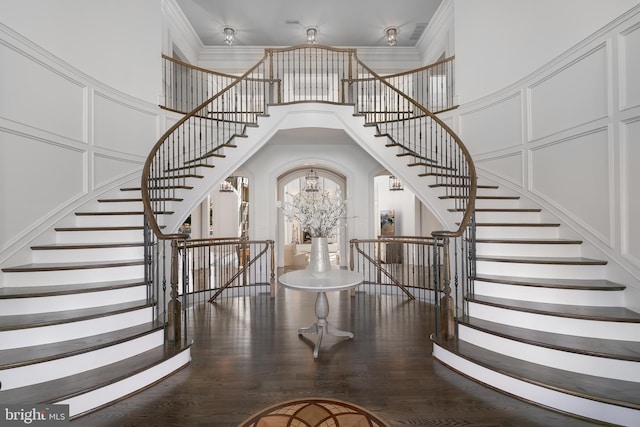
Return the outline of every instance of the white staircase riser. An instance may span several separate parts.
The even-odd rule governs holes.
[[[515,194],[505,194],[505,189],[498,186],[497,188],[484,188],[481,186],[486,185],[494,185],[492,184],[484,184],[481,182],[478,183],[477,195],[482,196],[505,196],[509,195],[513,196]]]
[[[555,316],[544,314],[526,312],[470,302],[469,307],[469,315],[476,318],[494,322],[499,318],[501,323],[512,326],[561,334],[625,341],[636,341],[640,333],[640,323],[604,321]]]
[[[135,279],[144,277],[144,267],[141,263],[140,265],[125,266],[102,268],[96,268],[69,270],[43,271],[17,272],[4,272],[5,282],[12,286],[33,286],[60,285],[101,282],[106,281]]]
[[[0,299],[0,312],[3,316],[14,315],[21,315],[54,312],[80,309],[96,307],[142,300],[147,297],[147,290],[146,285],[142,284],[138,286],[106,290],[102,291],[50,296],[6,299]]]
[[[579,265],[545,264],[502,262],[485,261],[477,260],[476,265],[478,275],[491,275],[518,276],[535,278],[580,279],[604,279],[604,266],[600,265]]]
[[[511,357],[545,366],[588,375],[600,377],[640,383],[640,362],[593,356],[543,347],[512,340],[462,325],[459,327],[459,338],[464,341]]]
[[[576,244],[530,244],[520,243],[516,244],[506,243],[488,243],[476,242],[476,255],[501,255],[525,257],[579,257],[581,253],[580,245]]]
[[[143,211],[143,204],[141,200],[139,201],[111,201],[107,202],[105,201],[99,202],[97,212],[128,212],[132,211],[139,212]]]
[[[474,291],[476,295],[542,303],[567,304],[585,306],[624,306],[624,291],[618,291],[595,290],[575,289],[567,289],[497,283],[475,279],[474,284]]]
[[[133,393],[154,384],[175,372],[190,362],[191,358],[189,348],[175,356],[153,367],[116,383],[112,383],[93,391],[64,400],[56,402],[58,404],[69,404],[70,417],[75,417],[100,407],[104,406],[128,396]]]
[[[143,229],[133,229],[129,230],[90,230],[58,231],[56,234],[56,243],[77,244],[88,243],[93,242],[110,243],[138,242],[143,241]]]
[[[476,209],[513,209],[520,208],[520,200],[516,199],[476,199],[475,205]]]
[[[143,213],[130,215],[116,214],[118,215],[76,215],[75,220],[76,226],[81,227],[106,227],[129,226],[143,226],[144,222]]]
[[[153,307],[145,307],[135,310],[91,319],[72,321],[67,323],[36,327],[0,331],[0,350],[19,348],[64,341],[114,331],[152,321]]]
[[[540,221],[540,212],[530,212],[526,211],[522,212],[514,212],[510,211],[504,212],[484,212],[480,211],[476,213],[476,222],[503,223],[503,222],[510,223],[518,222],[521,223],[535,223]]]
[[[72,261],[75,262],[96,262],[108,260],[113,261],[144,259],[144,249],[142,245],[137,246],[114,247],[94,248],[72,249],[59,249],[33,250],[33,263],[63,263]]]
[[[141,336],[115,345],[109,346],[92,351],[68,357],[36,363],[0,371],[0,379],[3,390],[7,390],[40,383],[61,378],[104,366],[136,355],[164,344],[164,330],[159,330],[153,333]]]
[[[434,344],[434,357],[452,368],[480,382],[505,392],[550,408],[592,419],[619,425],[636,425],[640,415],[640,410],[627,408],[567,394],[501,374],[471,362]]]
[[[546,238],[550,239],[559,237],[559,231],[558,227],[539,227],[505,226],[476,226],[476,238],[481,239],[496,239],[500,238],[504,239],[509,238],[532,239],[537,238],[541,239]]]

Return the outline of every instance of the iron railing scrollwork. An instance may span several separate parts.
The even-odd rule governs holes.
[[[319,45],[301,45],[287,48],[266,49],[263,57],[243,75],[237,77],[208,71],[164,57],[165,108],[185,113],[184,117],[163,134],[152,149],[144,165],[141,186],[146,222],[147,256],[151,257],[145,279],[157,287],[166,282],[168,241],[184,241],[185,235],[164,230],[165,219],[181,202],[183,192],[188,192],[195,181],[205,178],[205,172],[224,160],[225,150],[233,148],[249,127],[257,126],[259,117],[267,115],[268,106],[310,102],[353,105],[356,114],[364,118],[364,124],[375,128],[377,135],[386,138],[390,155],[406,157],[408,167],[417,168],[426,185],[440,190],[462,216],[457,229],[437,231],[430,236],[433,242],[432,257],[438,256],[436,265],[466,264],[459,261],[475,254],[468,246],[476,195],[476,173],[470,154],[460,139],[436,114],[453,108],[454,82],[453,57],[421,69],[389,76],[380,76],[359,60],[355,49],[342,49]],[[452,291],[450,275],[438,267],[436,276],[442,280],[435,287],[456,302],[458,289],[470,290],[467,276],[475,271],[471,265],[463,270],[454,269]],[[444,338],[450,338],[452,329],[449,324],[442,332]],[[443,316],[449,323],[458,316],[457,312]],[[439,306],[443,310],[450,310],[448,304]],[[453,241],[453,257],[448,246]],[[464,249],[464,257],[457,253]],[[459,280],[466,281],[459,287]]]

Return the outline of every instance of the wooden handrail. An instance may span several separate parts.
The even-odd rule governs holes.
[[[436,62],[419,68],[401,72],[382,76],[382,78],[387,80],[392,78],[404,76],[418,73],[424,71],[430,70],[436,68],[440,65],[455,61],[455,55],[450,57],[446,58]]]
[[[223,77],[227,77],[231,79],[237,79],[239,76],[224,73],[196,66],[180,60],[170,57],[166,55],[162,54],[162,58],[173,63],[178,64],[187,68],[205,73],[206,74],[215,75]]]

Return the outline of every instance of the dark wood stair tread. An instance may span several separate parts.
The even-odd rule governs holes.
[[[3,404],[41,404],[65,400],[114,383],[128,378],[155,366],[186,350],[191,346],[191,342],[182,343],[160,346],[124,360],[95,369],[59,379],[24,387],[3,391],[1,393]]]
[[[521,198],[518,196],[476,196],[476,200],[518,200]],[[439,196],[440,199],[446,199],[463,198],[467,198],[470,196],[466,195],[448,195],[443,196]]]
[[[185,189],[190,190],[194,188],[193,186],[183,185],[173,185],[155,186],[155,185],[151,187],[148,187],[153,190],[166,189]],[[120,188],[120,191],[126,192],[133,191],[142,191],[141,187],[122,187],[124,188]]]
[[[144,259],[138,260],[108,261],[67,262],[65,263],[35,263],[12,267],[7,267],[2,269],[3,272],[27,272],[50,271],[62,271],[88,269],[103,268],[122,267],[140,265],[144,265]]]
[[[535,208],[475,208],[474,210],[477,214],[478,212],[485,213],[537,213],[541,212],[541,209]],[[467,210],[463,208],[449,208],[448,211],[451,212],[464,212]]]
[[[530,278],[515,276],[504,276],[480,274],[475,277],[474,281],[483,281],[497,283],[536,287],[581,290],[598,290],[617,291],[624,290],[627,286],[601,279],[569,279],[547,278]]]
[[[91,231],[122,231],[139,230],[143,230],[145,226],[96,226],[92,227],[59,227],[55,228],[55,231],[62,232]]]
[[[560,227],[560,223],[521,223],[499,222],[500,223],[494,222],[489,223],[476,223],[476,227]]]
[[[119,216],[117,215],[124,216],[131,216],[144,215],[144,211],[111,211],[107,212],[95,211],[89,212],[75,212],[75,216]]]
[[[111,211],[107,212],[95,211],[90,212],[76,212],[75,215],[78,216],[125,216],[144,215],[144,211]],[[173,211],[154,211],[155,216],[156,215],[169,214],[173,214]]]
[[[531,257],[509,256],[498,256],[478,255],[475,261],[486,261],[510,263],[524,263],[533,264],[556,265],[606,265],[608,261],[587,258],[579,257]]]
[[[428,172],[424,173],[421,173],[417,175],[420,177],[427,177],[431,176],[436,177],[441,177],[453,179],[464,180],[468,180],[471,178],[467,175],[456,174],[452,174],[437,172]]]
[[[553,333],[511,326],[475,318],[469,317],[460,321],[460,324],[485,332],[505,338],[542,347],[547,348],[599,357],[640,362],[640,342],[612,340]]]
[[[144,246],[144,242],[116,242],[112,243],[57,243],[42,245],[31,246],[31,250],[58,250],[87,249],[119,248],[126,247],[137,247]]]
[[[129,203],[134,202],[141,203],[143,198],[114,198],[112,199],[99,199],[98,202],[101,203],[112,203],[125,202]],[[179,202],[184,200],[181,198],[169,197],[163,198],[153,197],[150,201],[175,201]]]
[[[516,239],[512,238],[478,238],[475,243],[493,243],[516,244],[556,244],[561,245],[565,244],[570,245],[584,243],[580,240],[564,239],[549,238],[547,239],[541,238],[520,238]]]
[[[640,314],[623,307],[593,306],[584,306],[561,304],[544,303],[476,295],[476,296],[466,298],[470,302],[517,311],[560,317],[588,320],[620,322],[629,323],[640,323]]]
[[[19,298],[25,298],[51,296],[80,294],[81,293],[98,292],[116,289],[120,289],[145,285],[143,279],[135,279],[131,280],[125,280],[64,285],[32,286],[27,286],[5,287],[0,288],[0,299]]]
[[[486,368],[513,378],[543,387],[572,395],[629,408],[640,409],[640,396],[638,383],[629,381],[618,380],[576,373],[533,363],[500,354],[474,345],[461,340],[455,341],[445,341],[435,337],[431,337],[435,343],[461,357]]]
[[[179,180],[189,178],[201,179],[204,178],[204,175],[197,174],[191,173],[184,173],[186,174],[164,175],[166,176],[157,177],[153,177],[149,178],[149,181],[172,180]]]
[[[449,187],[466,187],[467,185],[456,183],[439,183],[435,184],[430,184],[429,186],[430,188]],[[497,189],[500,188],[496,185],[479,185],[481,184],[477,185],[477,189]],[[410,163],[408,166],[412,166]]]
[[[96,200],[100,203],[104,203],[123,202],[142,202],[142,198],[105,198]]]
[[[55,325],[93,319],[137,310],[145,308],[152,307],[154,303],[144,300],[101,306],[90,308],[33,314],[18,315],[0,316],[0,331],[5,330],[12,330]]]
[[[0,370],[14,368],[73,356],[93,351],[115,345],[141,337],[157,331],[163,329],[162,323],[158,322],[150,322],[145,324],[133,326],[119,330],[81,338],[64,341],[59,341],[48,344],[4,350],[0,350]]]
[[[205,163],[193,163],[195,164],[185,166],[169,168],[164,170],[165,173],[176,172],[195,169],[200,167],[213,168],[214,168],[214,165],[210,165]]]

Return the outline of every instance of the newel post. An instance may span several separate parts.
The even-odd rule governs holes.
[[[436,266],[440,271],[440,280],[441,290],[443,294],[440,303],[440,336],[445,340],[450,340],[455,338],[455,334],[454,301],[451,295],[450,254],[448,237],[443,237],[442,256],[442,266]]]
[[[176,343],[180,341],[181,337],[181,302],[178,298],[178,284],[179,268],[178,240],[172,240],[171,245],[171,253],[170,298],[167,309],[168,316],[167,333],[167,337],[168,341]]]
[[[275,297],[276,288],[275,269],[275,256],[274,249],[275,249],[273,240],[268,240],[267,243],[270,249],[270,282],[269,280],[270,286],[270,297],[273,298]]]

